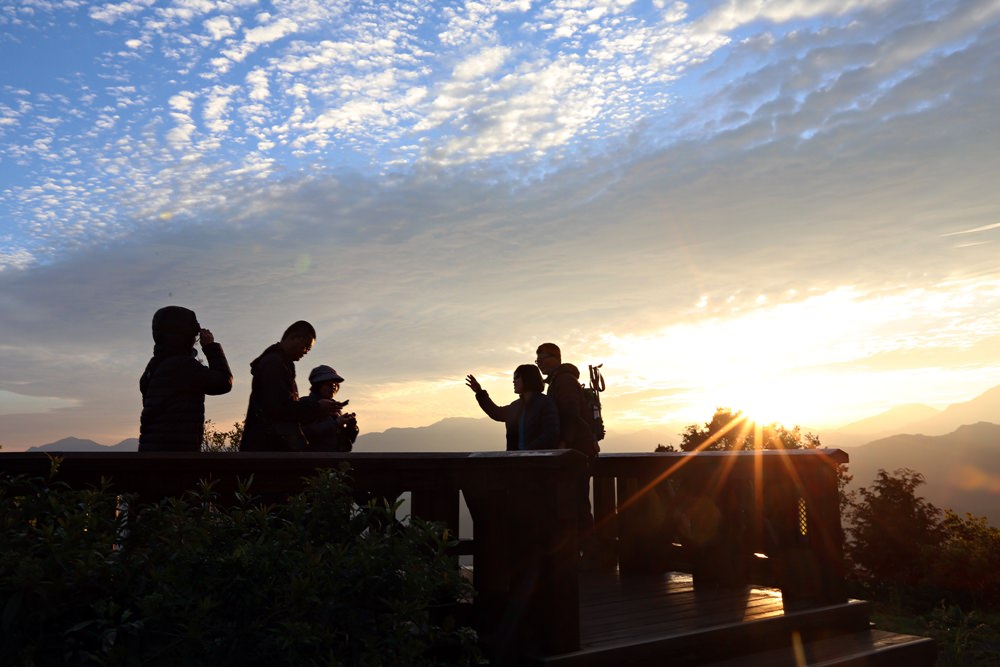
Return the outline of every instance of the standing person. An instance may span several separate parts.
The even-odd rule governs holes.
[[[359,432],[355,413],[339,413],[304,424],[302,428],[308,444],[308,451],[327,452],[350,452]],[[309,375],[310,391],[308,396],[300,399],[305,402],[318,402],[323,399],[333,400],[344,380],[336,370],[326,364],[313,368]],[[337,401],[341,409],[347,405],[348,401]]]
[[[315,343],[316,335],[314,327],[306,321],[297,321],[287,328],[280,341],[271,345],[251,363],[252,385],[240,451],[300,451],[306,448],[306,441],[300,425],[339,412],[339,403],[329,399],[320,399],[314,402],[300,401],[296,381],[294,363],[307,354]]]
[[[140,419],[139,452],[169,451],[200,452],[204,436],[205,408],[205,396],[226,394],[232,389],[233,377],[222,347],[208,329],[201,328],[193,310],[178,306],[169,306],[158,309],[152,318],[153,353],[139,381],[143,407]],[[194,344],[199,341],[208,363],[207,367],[197,359]]]
[[[555,405],[544,393],[544,386],[540,371],[532,365],[521,365],[516,368],[513,375],[513,391],[520,397],[507,406],[497,406],[472,374],[467,376],[466,383],[475,394],[476,399],[483,411],[494,420],[506,422],[506,451],[549,449],[558,448],[559,438],[559,428],[558,413]]]
[[[579,380],[581,374],[575,365],[561,362],[561,349],[555,343],[542,343],[536,350],[536,364],[540,371],[545,374],[548,387],[547,395],[553,400],[558,409],[560,424],[560,447],[577,450],[587,456],[589,465],[596,458],[599,448],[592,432],[583,415],[587,408]],[[579,509],[579,518],[581,535],[587,535],[594,524],[589,497],[590,493],[589,473],[581,482]]]

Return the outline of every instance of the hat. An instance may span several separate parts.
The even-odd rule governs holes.
[[[313,368],[309,375],[309,380],[311,384],[316,384],[332,380],[337,383],[343,382],[344,378],[337,373],[332,367],[325,365],[321,365]]]
[[[193,336],[199,333],[200,327],[196,315],[192,310],[178,306],[167,306],[157,310],[152,319],[152,328],[154,337],[158,334],[173,334],[183,336]]]

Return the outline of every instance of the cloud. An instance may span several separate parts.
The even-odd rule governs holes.
[[[250,100],[259,101],[267,100],[270,96],[270,92],[268,84],[268,76],[266,71],[262,70],[253,70],[247,74],[246,81],[252,87],[249,95]]]
[[[299,28],[298,24],[292,20],[287,18],[283,18],[271,23],[244,30],[244,39],[247,44],[257,45],[268,44],[280,40],[287,36],[296,32]]]
[[[154,4],[155,0],[136,0],[132,1],[117,3],[106,3],[98,7],[96,6],[91,8],[89,14],[91,18],[97,21],[109,24],[113,24],[120,19],[134,14],[138,14]]]
[[[218,41],[236,34],[236,30],[239,24],[239,20],[233,20],[229,17],[225,16],[216,16],[204,21],[203,26],[210,35],[212,39]]]
[[[470,371],[502,378],[542,340],[557,340],[582,360],[610,360],[623,391],[617,407],[635,425],[655,412],[713,399],[693,383],[700,365],[722,374],[728,362],[784,356],[799,382],[815,382],[814,361],[848,386],[868,364],[882,374],[872,387],[937,372],[943,393],[990,380],[989,351],[998,334],[995,241],[1000,204],[993,185],[1000,166],[998,23],[988,3],[947,3],[931,18],[920,8],[854,3],[851,16],[815,24],[817,6],[836,18],[840,8],[784,2],[750,19],[734,3],[702,17],[700,33],[678,5],[638,18],[613,5],[587,16],[566,3],[533,13],[526,3],[468,4],[442,16],[385,9],[378,20],[334,21],[319,4],[279,4],[258,22],[243,6],[190,3],[155,26],[155,10],[105,4],[99,12],[119,49],[124,35],[161,36],[165,57],[139,50],[153,74],[113,63],[114,85],[47,90],[8,86],[0,116],[0,167],[18,165],[0,193],[0,391],[30,398],[46,414],[4,414],[3,433],[53,435],[136,434],[138,375],[150,354],[149,317],[168,302],[191,306],[223,342],[238,377],[234,394],[209,401],[209,416],[222,424],[242,416],[248,390],[248,363],[294,319],[311,319],[321,332],[316,349],[302,364],[331,363],[350,377],[351,400],[366,416],[365,428],[425,424],[453,414],[477,415],[460,378]],[[175,59],[191,69],[160,88],[149,85]],[[656,378],[630,353],[661,354]],[[175,30],[185,22],[205,29],[200,42]],[[714,361],[698,346],[709,340],[722,350]],[[960,361],[941,369],[934,354]],[[240,66],[223,53],[244,53]]]

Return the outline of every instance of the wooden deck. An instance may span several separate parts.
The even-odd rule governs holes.
[[[242,480],[252,479],[256,494],[295,493],[315,470],[349,465],[354,488],[389,499],[409,491],[412,515],[442,523],[460,541],[457,553],[472,555],[475,595],[468,615],[495,665],[730,667],[741,665],[757,667],[931,667],[936,649],[930,639],[880,633],[871,629],[868,603],[845,598],[836,468],[848,458],[837,450],[671,453],[602,456],[592,468],[597,539],[610,570],[603,574],[579,571],[578,492],[587,461],[573,450],[535,452],[374,454],[313,454],[229,453],[205,454],[69,453],[59,456],[57,481],[80,488],[108,481],[116,492],[137,494],[138,502],[176,496],[208,479],[220,498],[232,498]],[[0,473],[48,478],[54,463],[42,453],[2,453]],[[459,496],[468,506],[475,534],[464,535],[459,519]]]
[[[679,636],[713,627],[729,625],[781,615],[783,611],[780,591],[753,587],[737,592],[707,592],[694,590],[691,576],[683,573],[622,577],[615,574],[586,574],[581,581],[581,647],[587,649],[596,649],[634,641],[638,638],[652,638],[666,635]]]
[[[868,602],[854,600],[832,605],[795,605],[786,609],[779,589],[751,586],[726,590],[705,591],[694,587],[691,575],[679,573],[622,576],[617,573],[585,573],[580,579],[580,651],[535,659],[532,664],[587,667],[656,665],[716,667],[802,667],[806,665],[869,667],[888,665],[932,665],[936,649],[931,639],[881,632],[870,627]]]

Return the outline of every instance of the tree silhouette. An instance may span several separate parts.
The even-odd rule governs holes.
[[[890,474],[880,469],[871,487],[859,488],[855,502],[849,508],[847,518],[850,524],[847,550],[855,578],[872,586],[913,587],[923,580],[931,560],[926,552],[940,543],[945,534],[941,525],[941,510],[916,494],[916,489],[925,483],[924,475],[903,467]]]
[[[764,449],[796,449],[815,448],[820,445],[819,438],[811,433],[802,433],[799,426],[788,428],[777,423],[765,425],[758,424],[745,416],[741,411],[726,407],[718,407],[711,420],[700,427],[696,425],[689,425],[682,434],[681,449],[687,452],[709,450],[730,451]]]

